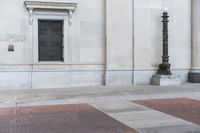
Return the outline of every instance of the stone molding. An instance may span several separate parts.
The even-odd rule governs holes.
[[[57,9],[64,10],[75,10],[77,6],[77,3],[69,3],[53,2],[48,2],[32,1],[26,1],[24,2],[27,8],[30,9],[54,9],[59,10]]]
[[[41,10],[66,10],[68,12],[69,18],[69,25],[73,24],[72,23],[72,20],[73,14],[77,7],[78,3],[71,3],[55,2],[50,2],[34,1],[25,1],[24,3],[29,12],[29,17],[30,25],[34,24],[33,23],[33,18],[34,10],[38,9]]]

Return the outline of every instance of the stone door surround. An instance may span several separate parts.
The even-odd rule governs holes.
[[[25,1],[24,4],[27,9],[29,13],[30,33],[30,42],[29,42],[31,49],[30,47],[30,51],[33,65],[34,64],[58,64],[62,63],[61,64],[69,62],[70,55],[68,55],[70,48],[70,39],[72,38],[70,32],[71,34],[72,17],[77,7],[78,3],[55,2],[32,1]],[[38,52],[38,20],[61,20],[64,22],[63,27],[63,33],[64,37],[63,42],[63,46],[64,48],[62,53],[63,53],[64,62],[41,62],[39,61]]]

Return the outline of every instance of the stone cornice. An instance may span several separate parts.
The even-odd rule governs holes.
[[[72,22],[72,18],[73,14],[77,7],[77,4],[79,3],[73,3],[57,2],[51,2],[35,1],[25,1],[24,3],[26,7],[29,11],[29,19],[31,26],[33,22],[34,9],[35,11],[35,9],[46,10],[67,10],[69,15],[69,23],[71,26]]]
[[[77,3],[68,3],[54,2],[50,2],[34,1],[25,1],[24,3],[28,10],[29,9],[48,9],[63,10],[75,10],[77,6]]]

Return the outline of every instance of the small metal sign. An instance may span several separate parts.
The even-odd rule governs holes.
[[[10,52],[14,52],[14,45],[10,44],[9,46],[8,44],[8,51]]]

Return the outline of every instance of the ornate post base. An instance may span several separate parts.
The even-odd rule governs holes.
[[[171,71],[170,70],[171,64],[160,64],[159,67],[159,71],[158,69],[157,75],[172,75]]]

